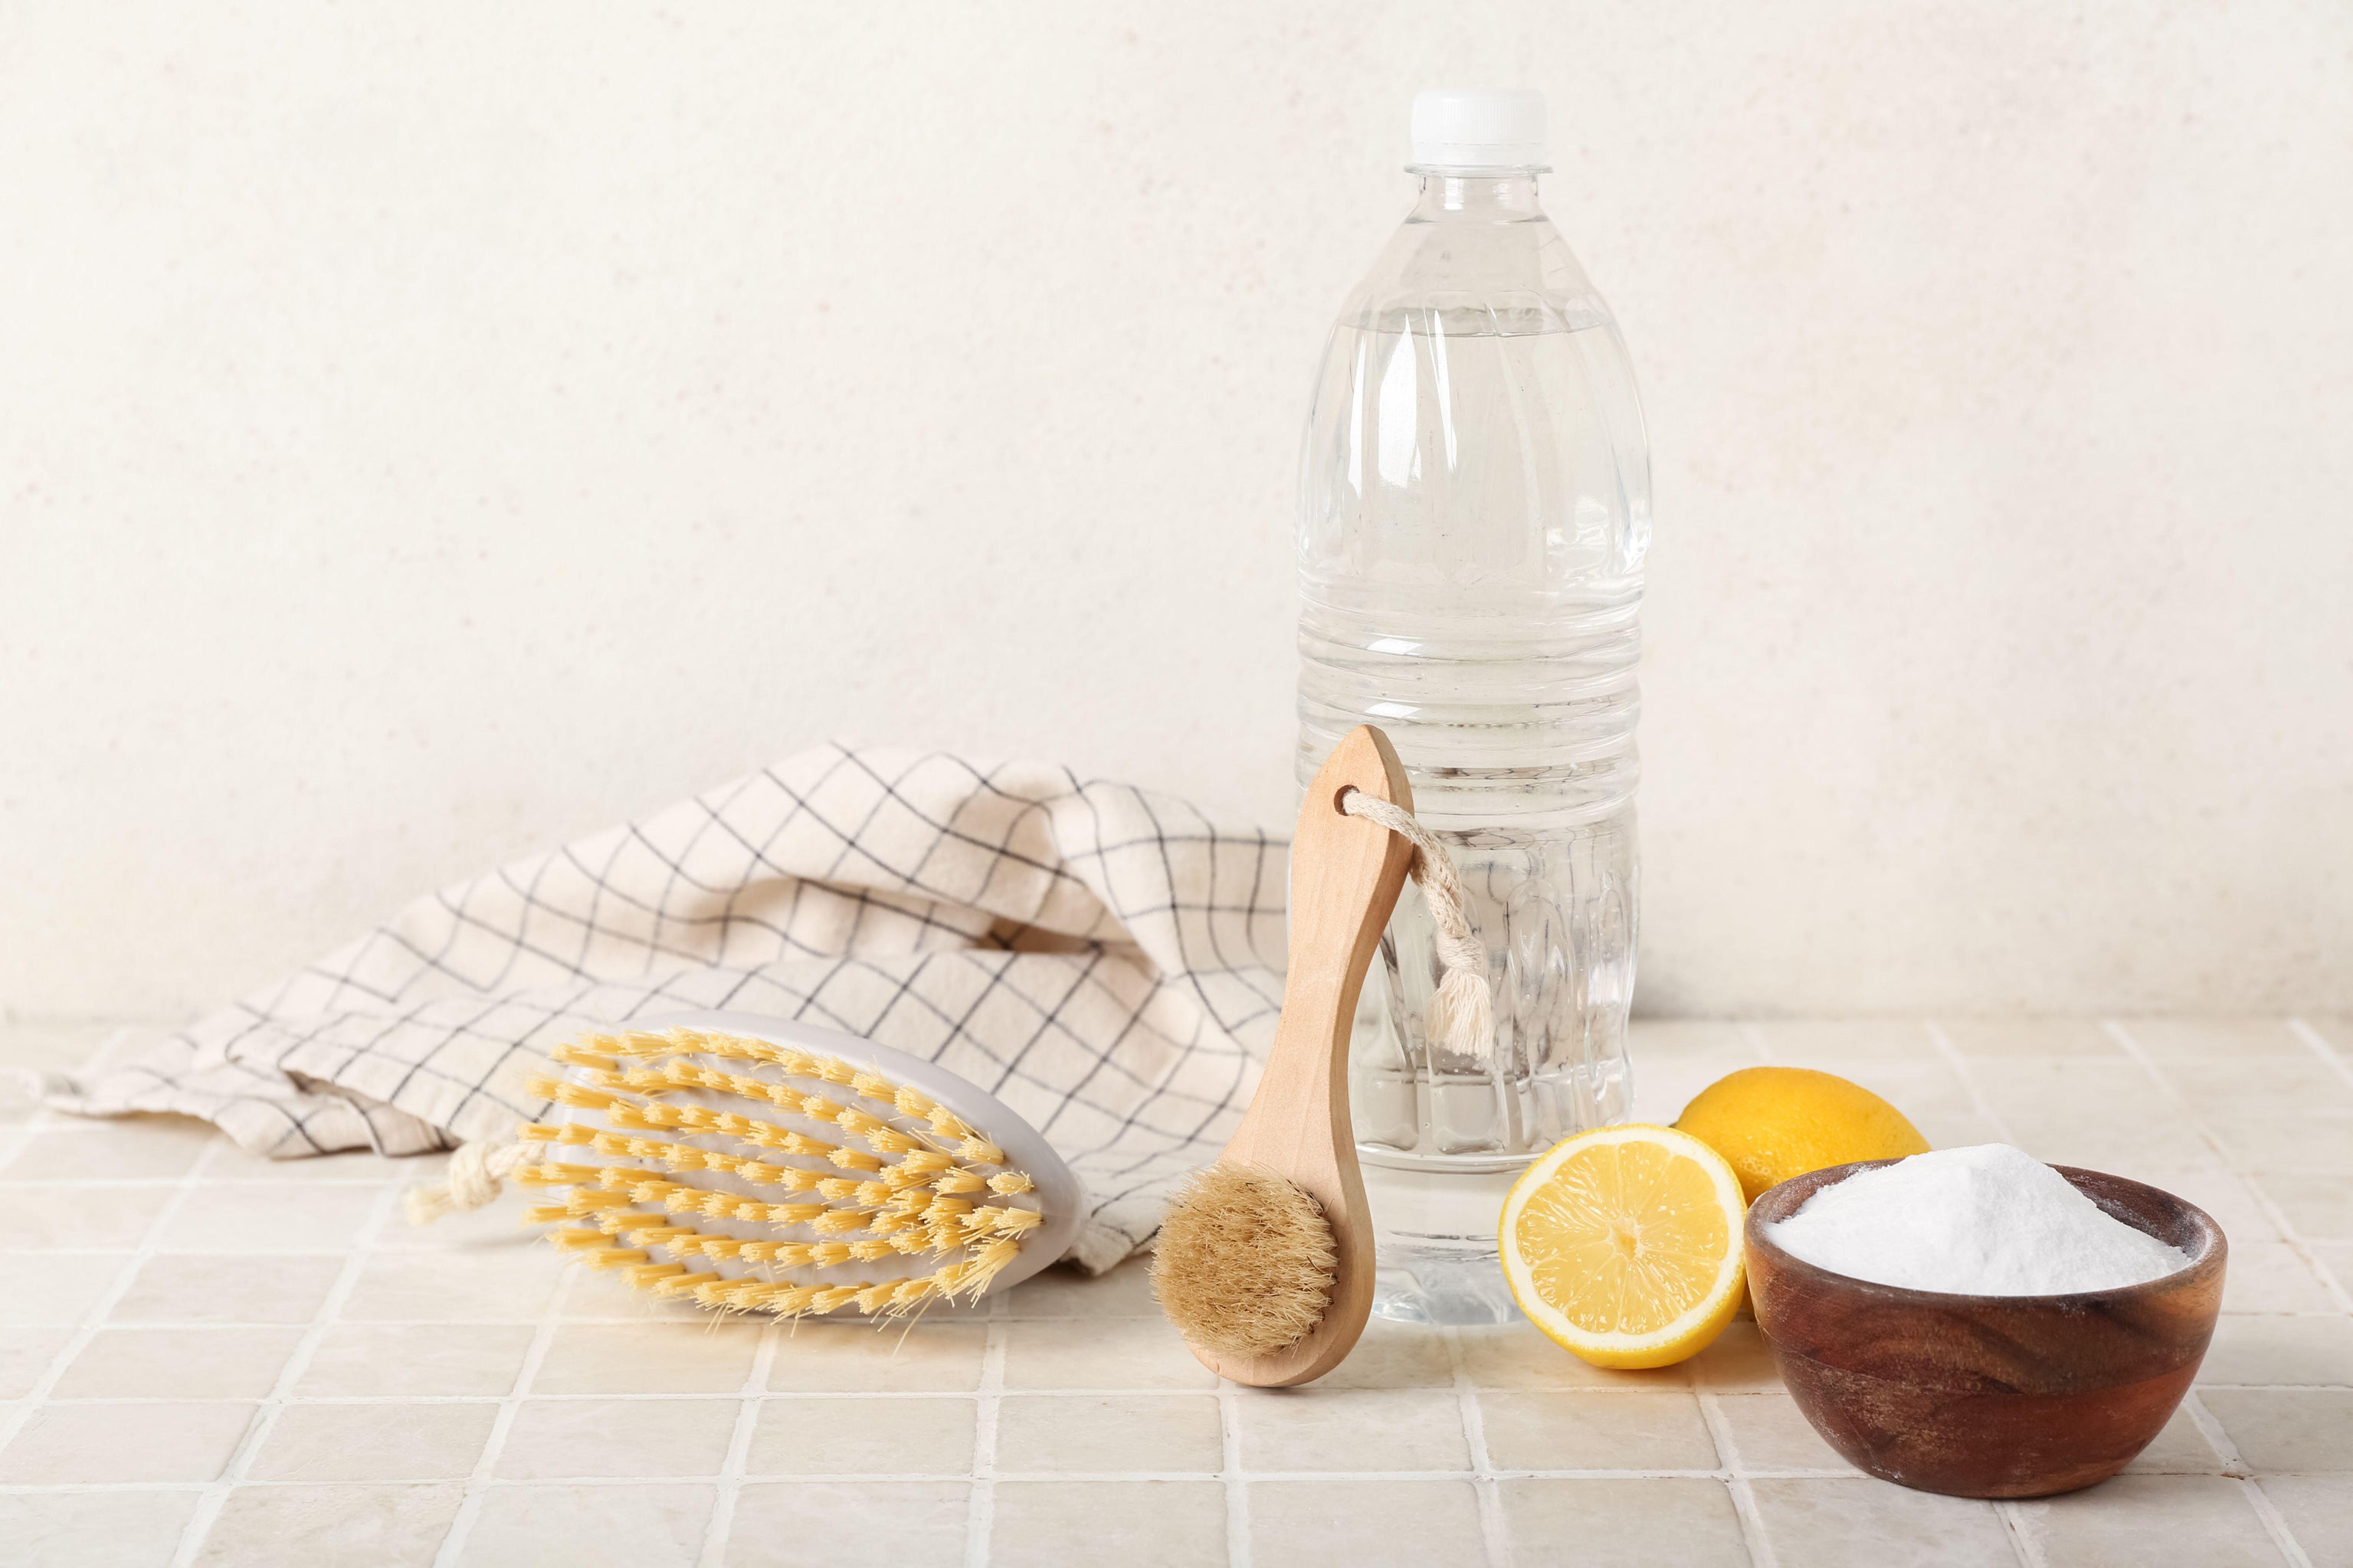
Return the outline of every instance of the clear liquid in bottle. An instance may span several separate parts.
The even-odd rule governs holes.
[[[1496,1321],[1513,1311],[1498,1268],[1494,1223],[1508,1184],[1534,1156],[1568,1134],[1623,1118],[1631,1103],[1624,1031],[1634,980],[1639,892],[1635,820],[1638,619],[1649,520],[1648,448],[1628,360],[1614,321],[1537,202],[1542,109],[1535,94],[1424,94],[1416,103],[1417,205],[1335,324],[1317,385],[1303,464],[1299,542],[1301,593],[1298,776],[1303,785],[1349,729],[1368,721],[1385,730],[1409,771],[1417,814],[1455,853],[1497,1004],[1492,1059],[1461,1057],[1430,1041],[1422,1021],[1439,973],[1426,911],[1410,889],[1384,935],[1379,974],[1366,985],[1351,1059],[1352,1113],[1377,1226],[1382,1315],[1441,1322]]]

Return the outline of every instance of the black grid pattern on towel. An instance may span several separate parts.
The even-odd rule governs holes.
[[[247,1149],[285,1158],[366,1146],[398,1155],[499,1136],[545,1108],[523,1086],[550,1047],[578,1033],[681,1009],[729,1008],[807,1020],[937,1061],[997,1095],[1039,1130],[1087,1184],[1091,1213],[1073,1254],[1090,1268],[1108,1268],[1148,1239],[1170,1184],[1216,1154],[1247,1105],[1280,1008],[1288,845],[1261,830],[1219,826],[1186,802],[1034,763],[975,764],[937,753],[825,746],[653,814],[417,900],[366,935],[90,1081],[59,1085],[50,1102],[86,1114],[171,1110],[213,1120]]]

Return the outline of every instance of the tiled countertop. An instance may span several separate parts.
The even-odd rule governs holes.
[[[2226,1312],[2192,1399],[2126,1476],[2070,1498],[1999,1506],[1907,1492],[1848,1470],[1797,1415],[1747,1321],[1685,1367],[1633,1375],[1590,1370],[1525,1328],[1438,1331],[1377,1323],[1339,1372],[1306,1391],[1268,1394],[1216,1385],[1160,1321],[1138,1267],[1093,1281],[1057,1270],[955,1321],[929,1320],[904,1335],[828,1322],[763,1326],[654,1306],[519,1234],[515,1201],[423,1231],[398,1220],[396,1196],[433,1165],[357,1155],[276,1164],[246,1157],[195,1122],[86,1122],[8,1103],[0,1126],[0,1563],[30,1563],[944,1564],[1651,1564],[1891,1568],[1903,1563],[2353,1565],[2353,1029],[2343,1019],[2004,1023],[1648,1024],[1636,1032],[1641,1113],[1663,1120],[1715,1076],[1760,1059],[1822,1067],[1878,1089],[1940,1145],[2006,1138],[2045,1158],[2117,1171],[2179,1192],[2217,1215],[2232,1242]],[[20,1026],[0,1032],[0,1065],[53,1067],[133,1043],[120,1033]]]

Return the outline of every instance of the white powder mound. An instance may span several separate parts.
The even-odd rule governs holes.
[[[1852,1175],[1817,1192],[1788,1219],[1766,1227],[1772,1241],[1792,1256],[1833,1272],[1866,1280],[1931,1291],[2002,1296],[2057,1294],[2116,1289],[2161,1278],[2189,1266],[2186,1254],[2105,1214],[2052,1169],[2009,1144],[1989,1144],[1926,1152]]]

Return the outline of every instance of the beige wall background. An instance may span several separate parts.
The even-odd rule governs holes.
[[[2353,9],[2339,4],[1368,4],[1160,5],[0,5],[0,1005],[19,1014],[176,1015],[267,979],[421,891],[834,735],[1065,760],[1273,824],[1291,816],[1291,486],[1310,374],[1333,310],[1407,206],[1405,108],[1419,85],[1533,85],[1550,93],[1556,150],[1546,197],[1632,344],[1656,449],[1658,528],[1647,614],[1642,1005],[1653,1013],[2353,1006]]]

